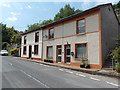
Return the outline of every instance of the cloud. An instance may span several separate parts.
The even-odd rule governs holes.
[[[10,8],[12,6],[9,4],[4,4],[6,3],[2,4],[2,6]]]
[[[18,19],[15,17],[9,17],[8,20],[11,21],[16,21]]]
[[[20,13],[12,12],[10,12],[10,14],[15,16],[16,15],[20,15]]]
[[[11,15],[16,15],[18,14],[14,12],[10,12]]]
[[[27,7],[28,8],[32,8],[29,4]]]

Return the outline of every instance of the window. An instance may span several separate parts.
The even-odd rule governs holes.
[[[75,46],[76,48],[76,52],[75,50],[76,53],[75,58],[86,58],[86,44],[76,44]]]
[[[55,38],[54,37],[54,28],[53,28],[49,30],[49,39]]]
[[[52,46],[48,46],[47,49],[47,58],[53,58],[53,47]]]
[[[36,32],[35,35],[35,42],[38,42],[39,40],[39,32]]]
[[[34,54],[38,55],[38,45],[34,45]]]
[[[24,36],[24,44],[26,44],[26,36]]]
[[[77,34],[82,33],[86,32],[85,31],[85,20],[83,19],[78,21],[77,22]]]
[[[26,55],[26,46],[24,46],[23,49],[23,54]]]

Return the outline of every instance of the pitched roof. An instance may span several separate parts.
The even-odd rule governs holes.
[[[99,5],[97,6],[84,11],[76,14],[74,14],[62,19],[51,23],[49,24],[47,24],[43,26],[36,29],[25,32],[20,35],[24,35],[35,31],[43,29],[47,27],[51,27],[50,26],[58,24],[72,19],[80,16],[85,15],[93,11],[99,10],[101,8],[109,5],[113,6],[112,5],[111,3],[107,3],[109,4],[105,4]]]

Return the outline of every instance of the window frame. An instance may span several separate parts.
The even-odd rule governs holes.
[[[47,46],[46,49],[46,58],[53,59],[53,46]],[[48,48],[51,47],[52,47],[52,57],[48,57]]]
[[[24,36],[24,44],[26,44],[27,40],[27,36]]]
[[[61,57],[61,62],[59,62],[60,64],[62,61],[62,45],[56,45],[56,60],[57,64],[58,62],[58,58]],[[58,51],[58,47],[61,47],[61,56],[57,56],[59,55],[57,51]]]
[[[75,57],[74,55],[75,60],[88,60],[88,43],[86,42],[84,43],[75,43]],[[86,57],[82,58],[78,58],[76,57],[77,55],[77,50],[76,45],[78,45],[79,44],[86,44]]]
[[[34,45],[34,55],[38,55],[39,51],[39,45],[38,45]],[[37,47],[38,48],[36,52],[36,47],[37,46]]]
[[[27,53],[27,46],[23,46],[23,55],[26,55]]]
[[[39,42],[39,32],[35,32],[35,42]],[[37,35],[38,33],[38,37]]]
[[[55,28],[50,28],[48,32],[48,39],[52,39],[54,39],[54,35],[53,36],[52,38],[50,36],[50,30],[53,30],[51,29],[55,30],[53,29]],[[53,35],[54,33],[53,31]]]
[[[76,34],[81,34],[86,33],[86,22],[85,18],[81,19],[80,19],[76,21]],[[78,33],[78,22],[82,20],[84,20],[84,32],[80,33]]]

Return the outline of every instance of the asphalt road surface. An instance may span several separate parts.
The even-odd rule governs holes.
[[[84,73],[77,71],[75,71],[58,67],[52,66],[50,66],[33,62],[32,62],[21,60],[20,59],[8,56],[2,56],[2,88],[118,88],[118,80],[114,78],[107,77],[95,75]]]

